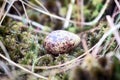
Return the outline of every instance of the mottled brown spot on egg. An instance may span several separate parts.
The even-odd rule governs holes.
[[[67,52],[72,49],[79,44],[80,40],[79,36],[76,35],[76,34],[66,31],[62,30],[59,30],[51,32],[47,37],[46,37],[44,42],[44,46],[46,50],[53,54],[58,54]]]

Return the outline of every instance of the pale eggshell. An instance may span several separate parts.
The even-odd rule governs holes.
[[[53,31],[45,38],[44,42],[44,46],[47,51],[53,54],[59,54],[64,53],[69,51],[75,47],[80,43],[80,37],[77,35],[73,33],[63,30],[55,30],[57,31]]]

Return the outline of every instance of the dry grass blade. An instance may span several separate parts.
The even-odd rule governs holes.
[[[22,4],[23,9],[26,17],[28,21],[28,24],[31,25],[29,17],[28,17],[26,9],[23,3],[24,2],[21,2]]]
[[[15,79],[14,78],[14,77],[11,73],[9,68],[8,68],[4,62],[0,61],[0,66],[9,77],[11,80]]]
[[[22,21],[26,22],[24,23],[29,23],[29,22],[34,26],[39,28],[43,30],[44,28],[44,26],[34,21],[26,19],[16,15],[8,14],[6,15],[14,19],[16,19]]]
[[[15,10],[20,17],[21,15],[21,14],[17,8],[13,5],[12,6]],[[9,1],[5,1],[9,4],[11,3]]]
[[[85,19],[84,18],[84,0],[81,0],[80,3],[81,7],[80,12],[81,10],[81,22],[83,22],[83,24]],[[81,27],[85,26],[81,24]],[[80,0],[78,0],[78,1],[79,1]]]
[[[101,18],[105,11],[110,1],[111,0],[107,0],[99,14],[93,21],[89,22],[84,22],[83,25],[93,25],[97,23]]]
[[[68,10],[66,16],[66,20],[63,25],[63,27],[64,29],[69,27],[69,21],[71,17],[73,8],[73,6],[75,2],[75,0],[71,0],[71,2],[68,6]]]
[[[0,21],[0,25],[1,25],[4,19],[9,11],[13,4],[16,0],[11,0],[11,2],[9,2],[9,7],[8,7],[6,12],[4,14],[1,20]]]
[[[46,8],[40,1],[36,0],[35,0],[37,4],[38,3],[46,12],[49,12]]]
[[[78,60],[85,56],[96,47],[96,45],[94,46],[90,49],[81,55],[74,59],[70,61],[66,62],[65,63],[53,66],[40,66],[39,68],[39,66],[35,68],[38,69],[47,69],[45,70],[49,69],[58,68],[65,66],[68,66],[69,64],[76,63],[78,61],[80,61]],[[31,68],[31,66],[23,65],[24,67]]]
[[[119,0],[114,0],[119,10],[120,10],[120,5],[118,1]]]
[[[11,64],[27,72],[37,77],[47,80],[47,78],[45,77],[32,72],[25,68],[17,64],[8,58],[4,56],[0,53],[0,57],[6,60],[7,61]],[[7,53],[8,56],[8,53],[6,51],[4,46],[2,44],[0,40],[0,46],[5,53],[6,54]]]
[[[17,67],[25,71],[26,72],[31,74],[39,78],[41,78],[47,80],[49,79],[45,77],[38,74],[34,73],[31,71],[17,64],[11,60],[7,58],[1,54],[0,53],[0,57],[1,57],[7,61],[11,64],[12,64]]]
[[[7,50],[1,41],[0,42],[0,46],[3,51],[4,52],[6,57],[9,59],[10,59],[10,57],[7,51]]]
[[[0,21],[2,17],[3,16],[6,3],[5,1],[2,5],[2,7],[0,9]]]
[[[84,38],[80,41],[82,41],[82,44],[85,51],[88,51],[87,40],[86,42],[85,38]],[[83,37],[85,37],[88,35],[84,34]]]
[[[117,42],[120,48],[120,37],[118,31],[119,30],[115,30],[113,33],[115,36]],[[113,21],[110,16],[108,16],[106,17],[109,24],[111,28],[115,27],[114,23],[113,22]]]
[[[101,45],[107,37],[111,34],[116,30],[120,28],[120,24],[116,24],[118,25],[114,25],[116,26],[114,27],[104,34],[97,44],[95,45],[97,45],[94,52],[95,52],[94,55],[96,55]]]
[[[107,0],[99,14],[93,21],[87,22],[77,22],[72,20],[68,20],[67,21],[71,23],[76,24],[89,25],[93,25],[97,23],[100,19],[104,13],[110,1],[111,0]],[[44,11],[34,7],[21,0],[19,1],[21,1],[27,6],[37,11],[47,15],[54,18],[64,21],[66,21],[66,20],[65,18],[61,17],[58,16]]]

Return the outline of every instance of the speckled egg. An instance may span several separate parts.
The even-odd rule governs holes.
[[[80,37],[77,35],[73,33],[67,31],[61,30],[55,30],[57,31],[53,31],[45,38],[44,45],[45,49],[49,52],[53,54],[59,54],[64,53],[69,51],[75,47],[80,43]]]

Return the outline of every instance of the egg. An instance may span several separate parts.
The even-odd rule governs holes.
[[[57,31],[52,31],[51,33],[47,35],[44,41],[44,47],[49,53],[56,54],[60,54],[65,53],[75,48],[80,42],[80,37],[77,35],[71,32],[70,32],[63,30],[55,30]]]

